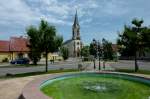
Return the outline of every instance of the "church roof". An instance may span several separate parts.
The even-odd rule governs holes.
[[[73,40],[71,39],[70,39],[66,41],[62,44],[64,45],[69,43]]]

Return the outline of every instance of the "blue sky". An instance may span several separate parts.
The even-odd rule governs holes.
[[[14,36],[26,35],[26,29],[29,25],[33,25],[37,26],[39,23],[41,18],[43,18],[49,22],[50,24],[55,25],[57,29],[57,33],[63,35],[64,39],[65,40],[70,39],[72,35],[72,26],[76,9],[78,10],[78,14],[80,26],[81,36],[82,39],[85,44],[89,43],[94,38],[100,40],[103,38],[105,38],[115,43],[117,36],[117,32],[122,30],[125,23],[126,24],[130,24],[130,21],[134,18],[140,18],[144,19],[145,23],[144,25],[150,25],[150,11],[149,13],[150,8],[149,3],[150,5],[150,0],[0,0],[0,39],[5,40],[9,39],[9,37]]]

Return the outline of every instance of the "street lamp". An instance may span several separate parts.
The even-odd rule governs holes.
[[[98,41],[97,45],[98,51],[99,63],[99,70],[101,70],[101,65],[100,61],[102,54],[102,47],[100,41]]]
[[[96,60],[97,54],[97,42],[94,38],[92,43],[93,45],[94,51],[93,55],[94,53],[94,71],[96,69],[95,58]]]

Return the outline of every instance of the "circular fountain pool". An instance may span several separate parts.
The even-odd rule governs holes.
[[[60,76],[54,78],[46,81],[40,85],[40,90],[46,95],[53,98],[54,99],[149,99],[150,93],[150,80],[145,78],[122,74],[106,73],[79,73],[75,74],[72,74]]]

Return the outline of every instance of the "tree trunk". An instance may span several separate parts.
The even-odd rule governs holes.
[[[105,59],[103,62],[103,69],[105,69]]]
[[[101,68],[100,57],[99,58],[99,70],[101,70]]]
[[[33,60],[33,64],[36,65],[37,65],[37,61],[35,60]]]
[[[94,71],[96,68],[95,57],[94,60]]]
[[[48,53],[46,51],[46,72],[48,72]]]
[[[135,71],[136,73],[139,69],[137,61],[137,52],[135,50]]]

